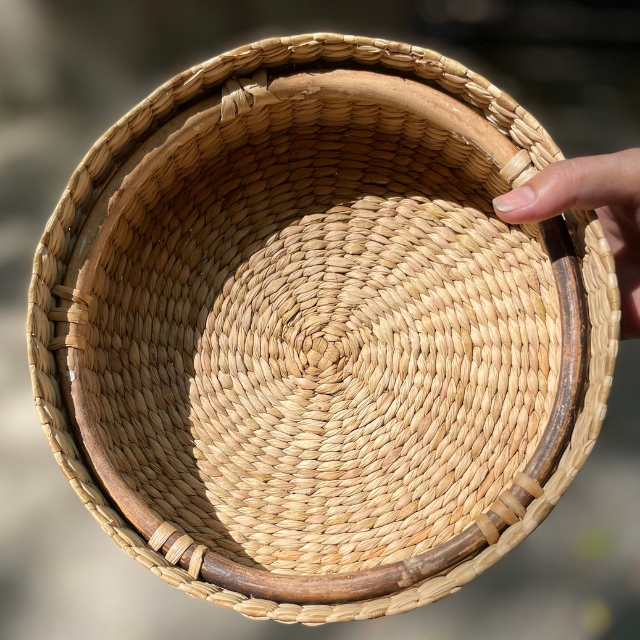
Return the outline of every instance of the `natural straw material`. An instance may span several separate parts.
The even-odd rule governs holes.
[[[38,246],[29,298],[29,357],[36,405],[50,446],[76,493],[105,530],[130,555],[173,586],[253,617],[312,624],[375,617],[408,610],[455,592],[517,544],[547,516],[591,451],[604,417],[618,341],[619,298],[611,253],[593,211],[564,214],[578,258],[588,304],[588,371],[576,424],[556,470],[543,487],[523,471],[534,457],[554,407],[562,361],[561,297],[545,242],[537,225],[507,226],[491,214],[490,199],[563,156],[540,125],[509,96],[458,63],[429,50],[386,41],[326,34],[262,41],[219,56],[174,78],[123,118],[96,143],[73,176]],[[335,598],[340,604],[297,604],[236,593],[205,581],[208,556],[276,575],[345,577],[421,557],[473,530],[482,536],[484,550],[434,577],[406,583],[382,598]],[[490,151],[463,128],[476,117],[489,131]],[[437,87],[431,119],[420,112],[423,86]],[[339,92],[344,77],[356,78],[361,97]]]

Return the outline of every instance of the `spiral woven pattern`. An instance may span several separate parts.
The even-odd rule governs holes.
[[[36,400],[51,446],[77,493],[109,534],[136,559],[176,587],[252,616],[313,623],[370,617],[407,610],[456,590],[514,546],[544,519],[590,451],[602,420],[617,346],[618,299],[613,264],[599,224],[587,214],[573,212],[568,220],[582,264],[590,308],[592,365],[585,402],[571,444],[541,496],[493,547],[447,573],[390,597],[336,606],[295,605],[259,600],[221,590],[168,563],[154,542],[153,551],[103,497],[83,463],[63,411],[53,352],[64,345],[82,349],[86,412],[116,471],[162,520],[176,525],[183,537],[177,557],[192,541],[236,563],[277,573],[305,575],[355,572],[419,555],[449,540],[485,511],[529,460],[547,424],[558,381],[561,330],[555,281],[536,227],[508,227],[491,213],[490,199],[509,188],[499,169],[478,149],[429,122],[393,107],[335,100],[274,101],[244,114],[236,96],[234,117],[204,120],[183,134],[132,155],[131,138],[146,130],[147,111],[138,110],[94,149],[50,223],[38,253],[30,298],[30,355]],[[484,112],[495,126],[508,130],[537,168],[561,156],[540,125],[494,86],[456,64],[441,57],[428,75]],[[256,50],[270,66],[301,43],[285,40],[230,54],[216,66],[196,68],[176,82],[171,98],[161,92],[149,102],[150,118],[161,119],[204,86],[255,68]],[[63,314],[50,311],[71,259],[84,225],[101,206],[108,211],[104,245],[91,267],[90,287],[68,294]],[[366,43],[302,40],[301,57],[326,45],[326,56],[370,56],[382,41]],[[433,59],[438,54],[397,51],[390,44],[389,67]],[[97,188],[124,162],[122,182],[101,201]]]
[[[552,402],[555,376],[549,369],[548,349],[556,349],[556,315],[552,304],[548,318],[552,336],[551,345],[521,336],[520,325],[535,327],[534,305],[555,295],[543,253],[528,237],[498,229],[476,211],[424,205],[420,199],[370,197],[349,208],[340,206],[307,216],[273,237],[273,244],[251,256],[213,304],[196,361],[192,387],[193,435],[205,460],[200,465],[210,500],[222,524],[245,553],[265,568],[309,573],[359,570],[420,553],[456,534],[495,499],[534,445]],[[480,240],[506,238],[501,272],[484,260],[478,244],[478,261],[441,218],[459,224],[458,231]],[[214,545],[212,538],[201,533],[204,542]]]

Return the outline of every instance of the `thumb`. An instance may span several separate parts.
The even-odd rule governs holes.
[[[535,222],[557,216],[569,208],[592,209],[606,205],[630,205],[636,207],[640,205],[640,149],[630,149],[618,153],[565,160],[551,164],[533,177],[523,185],[493,200],[493,205],[496,213],[503,221],[511,223]]]

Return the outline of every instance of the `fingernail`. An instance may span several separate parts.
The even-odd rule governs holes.
[[[535,193],[531,187],[525,185],[515,189],[494,199],[493,201],[493,205],[496,210],[503,213],[511,212],[525,207],[533,203],[535,199]]]

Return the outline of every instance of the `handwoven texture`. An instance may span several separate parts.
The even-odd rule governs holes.
[[[518,543],[546,517],[592,449],[604,416],[618,340],[619,302],[612,257],[594,213],[568,212],[590,307],[590,367],[585,402],[557,471],[520,520],[495,545],[443,575],[388,597],[331,606],[276,604],[219,589],[171,566],[117,515],[83,462],[58,387],[54,349],[82,350],[86,413],[116,470],[160,517],[183,535],[168,561],[173,564],[191,542],[240,564],[289,575],[354,572],[416,556],[449,540],[486,511],[530,459],[548,419],[559,382],[560,320],[556,282],[536,226],[509,227],[493,216],[490,200],[532,163],[538,169],[562,156],[541,126],[505,93],[453,61],[428,50],[377,40],[322,34],[264,41],[214,59],[168,82],[101,138],[80,166],[52,217],[36,254],[29,306],[29,352],[36,405],[52,448],[71,485],[102,526],[126,552],[174,586],[250,616],[310,624],[394,614],[438,599],[463,585]],[[337,99],[273,100],[255,69],[268,65],[270,75],[286,65],[339,60],[341,67],[367,62],[437,84],[476,108],[526,153],[512,175],[505,175],[477,148],[404,110]],[[107,242],[92,260],[90,285],[76,291],[65,275],[75,249],[94,215],[104,212]],[[185,127],[186,119],[199,113],[197,99],[206,90],[221,97],[220,117]],[[143,140],[164,123],[162,142]]]

